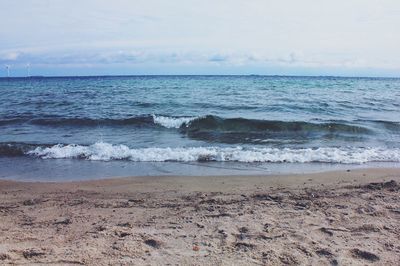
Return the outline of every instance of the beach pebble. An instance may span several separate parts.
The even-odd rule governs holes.
[[[59,224],[66,225],[70,224],[73,222],[69,219],[71,218],[67,218],[63,217],[58,219],[54,222],[54,224],[59,225]]]
[[[116,225],[120,227],[125,227],[132,228],[133,227],[131,223],[127,222],[123,223],[120,223]]]
[[[144,241],[145,244],[154,248],[159,248],[161,247],[161,243],[158,241],[154,239],[148,239]]]
[[[45,253],[41,251],[34,249],[27,249],[29,250],[24,250],[22,253],[23,256],[28,259],[33,257],[40,256],[44,255]]]
[[[32,206],[37,204],[41,202],[41,200],[39,199],[28,199],[30,200],[26,200],[21,203],[25,206]]]
[[[123,238],[127,236],[132,235],[130,233],[121,231],[116,231],[115,234],[120,237]]]
[[[10,259],[10,256],[8,254],[0,253],[0,260],[5,260]]]
[[[360,258],[368,261],[373,262],[380,260],[380,258],[376,255],[370,252],[361,250],[357,248],[351,250],[351,253],[354,258]]]

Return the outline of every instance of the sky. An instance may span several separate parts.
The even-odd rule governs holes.
[[[0,16],[1,20],[0,35],[0,76],[7,76],[6,65],[10,66],[10,76],[27,76],[29,67],[30,75],[62,76],[67,75],[133,75],[156,74],[237,74],[290,75],[386,76],[400,77],[400,1],[396,0],[231,0],[163,0],[79,0],[0,0]]]

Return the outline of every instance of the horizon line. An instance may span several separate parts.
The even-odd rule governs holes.
[[[115,74],[117,75],[109,74],[104,75],[51,75],[47,76],[43,75],[21,76],[10,76],[8,77],[4,76],[0,77],[0,79],[25,79],[34,78],[32,79],[39,78],[83,78],[116,77],[147,77],[166,76],[164,77],[173,76],[211,76],[209,77],[216,76],[214,77],[223,76],[227,76],[238,77],[242,76],[265,77],[308,77],[312,78],[312,77],[316,78],[320,77],[331,78],[365,78],[388,79],[399,79],[400,76],[356,76],[334,75],[299,75],[265,74]]]

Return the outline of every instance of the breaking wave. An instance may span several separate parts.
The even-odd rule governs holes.
[[[208,130],[229,131],[243,132],[246,131],[301,131],[320,130],[333,132],[338,131],[361,133],[368,132],[368,129],[357,125],[349,125],[353,122],[337,122],[327,121],[319,123],[306,122],[302,121],[290,121],[268,120],[237,118],[224,118],[212,115],[198,116],[172,116],[151,114],[153,115],[142,115],[123,118],[92,118],[70,117],[40,117],[42,118],[32,117],[12,118],[0,120],[0,125],[24,123],[36,125],[51,126],[86,126],[109,125],[159,125],[168,128],[186,128],[190,131]],[[387,125],[398,126],[398,122],[385,122]],[[370,121],[378,123],[382,121]]]
[[[19,124],[23,123],[49,127],[68,127],[89,129],[95,127],[101,126],[108,127],[125,127],[130,131],[130,127],[137,128],[147,128],[160,130],[164,129],[175,130],[179,133],[191,139],[215,143],[222,143],[239,145],[248,143],[253,144],[291,144],[306,143],[316,140],[327,141],[331,142],[335,140],[353,142],[358,141],[363,142],[367,139],[374,136],[383,129],[387,130],[389,134],[398,134],[399,127],[399,123],[395,122],[371,121],[316,121],[311,122],[301,121],[290,121],[270,120],[239,118],[225,118],[213,115],[197,116],[172,116],[152,114],[116,119],[72,118],[49,117],[37,118],[24,118],[0,120],[0,125]]]
[[[197,117],[180,117],[162,116],[152,115],[154,123],[162,126],[168,128],[179,128],[183,126],[184,125],[189,125],[193,120],[200,119]]]
[[[113,126],[154,126],[158,125],[167,128],[178,128],[185,124],[189,123],[198,117],[190,117],[184,116],[180,117],[156,115],[143,115],[124,118],[117,119],[101,118],[97,119],[93,118],[87,118],[75,117],[71,118],[63,117],[47,117],[37,118],[33,117],[17,118],[13,118],[0,120],[0,125],[23,124],[27,124],[43,126],[51,126],[58,127],[62,126],[79,127]]]
[[[314,162],[356,164],[371,162],[400,162],[400,149],[368,148],[350,147],[344,148],[328,147],[291,149],[293,148],[253,148],[235,147],[231,148],[223,147],[191,147],[169,148],[141,148],[133,149],[123,145],[114,145],[107,143],[100,142],[87,146],[70,144],[66,145],[59,144],[48,147],[36,147],[28,151],[24,151],[24,154],[45,159],[78,159],[107,161],[114,160],[127,160],[137,162],[161,162],[174,161],[181,162],[204,161],[210,161],[225,162],[229,161],[240,162],[250,162],[307,163]]]

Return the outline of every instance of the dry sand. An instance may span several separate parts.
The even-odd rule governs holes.
[[[143,265],[350,265],[400,265],[400,169],[365,169],[314,174],[285,176],[209,177],[137,177],[83,182],[51,183],[0,181],[0,264],[30,264]]]

